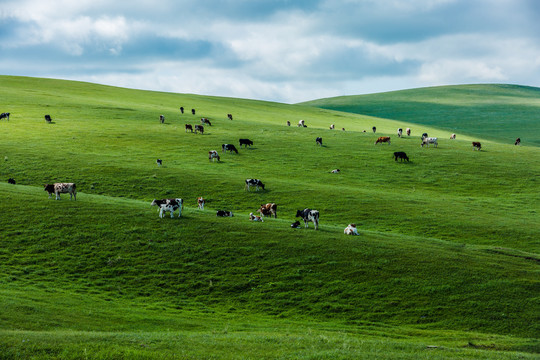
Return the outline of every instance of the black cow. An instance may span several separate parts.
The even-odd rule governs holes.
[[[319,211],[307,208],[303,210],[297,210],[296,217],[300,217],[304,220],[305,228],[309,227],[308,226],[308,222],[310,221],[314,222],[315,230],[318,230],[319,220]]]
[[[239,139],[239,146],[245,145],[245,147],[253,145],[253,141],[252,141],[248,139]]]
[[[409,159],[405,152],[394,152],[393,156],[394,156],[396,163],[399,158],[401,161],[407,160],[405,161],[409,162]]]
[[[44,117],[46,121],[46,122],[51,123],[52,121],[51,117],[49,116],[51,115],[45,115]]]
[[[322,146],[322,139],[321,137],[317,137],[316,140],[316,144]]]
[[[7,182],[10,184],[16,184],[16,182],[13,178],[9,178]]]
[[[373,133],[377,132],[376,131],[376,127],[374,125],[372,128]]]
[[[194,115],[195,115],[196,112],[195,109],[192,109],[191,111],[193,116]]]
[[[520,145],[521,141],[520,138],[517,138],[515,142],[515,145]]]
[[[7,118],[8,122],[9,120],[10,113],[1,113],[0,116],[0,120],[6,118]]]
[[[291,228],[300,228],[300,223],[299,221],[295,221],[295,222],[291,224]]]
[[[258,191],[260,186],[263,190],[265,189],[265,185],[258,179],[246,179],[245,182],[245,188],[248,192],[251,186],[255,186]]]
[[[230,211],[218,210],[216,214],[216,216],[221,217],[233,217],[233,213]]]
[[[232,114],[229,114],[227,115],[229,120],[233,120],[233,118]]]
[[[180,110],[183,115],[184,113],[184,107],[180,107]]]
[[[232,153],[233,151],[237,154],[238,154],[238,150],[237,149],[234,145],[230,144],[222,144],[222,152],[229,151]]]

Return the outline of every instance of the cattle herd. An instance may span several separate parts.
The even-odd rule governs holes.
[[[184,204],[183,198],[170,198],[168,199],[155,199],[151,202],[151,206],[157,206],[160,219],[168,211],[172,219],[175,210],[178,210],[178,217],[181,217]],[[70,200],[76,200],[76,183],[55,183],[45,185],[44,189],[49,195],[50,199],[54,193],[56,201],[60,199],[60,194],[70,194]],[[249,214],[249,221],[264,222],[264,216],[277,218],[277,204],[273,203],[262,204],[256,212],[261,215]],[[319,229],[319,211],[307,208],[303,210],[297,210],[296,217],[302,219],[307,229],[309,221],[313,223],[315,230]],[[185,124],[185,132],[204,134],[204,125],[213,126],[208,118],[201,118],[201,124]],[[245,179],[245,191],[249,191],[253,186],[257,192],[260,189],[265,190],[265,184],[259,179]],[[427,133],[423,133],[421,137],[421,147],[432,145],[436,149],[438,146],[438,137],[429,137]],[[406,153],[402,151],[397,151],[392,154],[395,161],[410,161]],[[344,234],[351,235],[359,235],[355,224],[351,223],[344,230]],[[222,144],[222,152],[238,153],[238,149],[232,144]],[[391,138],[387,136],[379,136],[374,144],[391,144]],[[247,148],[253,146],[253,141],[249,139],[239,139],[239,147]],[[210,161],[220,161],[219,153],[214,149],[208,152]],[[232,217],[233,213],[227,210],[217,210],[216,217]],[[197,200],[198,210],[204,210],[205,200],[201,196]],[[481,150],[481,143],[473,140],[472,144],[473,150]],[[296,221],[291,224],[291,228],[301,228],[300,221]],[[11,113],[1,113],[0,118],[9,120]],[[307,127],[304,120],[298,120],[298,127]],[[47,123],[52,123],[52,117],[48,114],[44,116]],[[316,144],[322,147],[322,137],[316,137]],[[404,132],[400,127],[397,131],[397,136],[401,138]],[[165,123],[165,116],[160,114],[159,119],[160,123]],[[13,178],[9,178],[7,183],[16,184]],[[408,137],[411,133],[411,129],[407,128],[405,132]],[[514,144],[520,145],[521,139],[517,138]],[[162,159],[157,159],[158,166],[162,166]],[[334,169],[330,173],[339,173],[340,169]],[[233,119],[232,114],[226,114],[229,120]],[[335,125],[331,123],[330,130],[335,129]],[[456,134],[452,134],[450,139],[456,139]],[[180,112],[184,114],[184,108],[180,106]],[[376,134],[376,127],[372,126],[372,131]],[[196,111],[192,108],[191,112],[194,116]],[[291,125],[290,121],[287,121],[287,126]]]

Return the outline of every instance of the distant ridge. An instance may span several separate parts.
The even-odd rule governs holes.
[[[540,146],[540,88],[516,85],[498,84],[480,85],[465,85],[430,87],[364,95],[335,97],[316,100],[302,103],[304,105],[346,112],[404,121],[413,123],[433,126],[448,130],[486,138],[503,143],[511,143],[520,136],[523,145]]]

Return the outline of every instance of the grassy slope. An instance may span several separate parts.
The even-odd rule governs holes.
[[[540,146],[540,88],[511,85],[462,85],[424,88],[383,93],[355,96],[346,96],[316,100],[305,103],[306,105],[397,120],[408,123],[414,123],[411,127],[415,130],[415,124],[421,125],[434,126],[454,132],[458,132],[511,144],[519,136],[524,145]],[[422,133],[416,130],[416,134]]]
[[[172,321],[179,321],[184,313],[272,314],[284,318],[316,319],[350,324],[355,329],[377,323],[426,329],[450,329],[531,337],[537,335],[538,297],[538,171],[540,167],[537,148],[486,143],[484,152],[472,152],[467,141],[442,141],[438,149],[420,149],[417,139],[395,139],[391,147],[373,146],[374,135],[360,132],[374,125],[392,135],[397,122],[303,107],[244,100],[136,91],[79,83],[37,79],[3,77],[2,99],[6,99],[13,120],[0,123],[2,130],[0,177],[14,177],[19,185],[0,184],[2,215],[0,256],[1,302],[9,309],[0,315],[5,328],[35,331],[57,329],[129,331],[158,331],[163,324],[157,315],[136,312],[107,326],[106,316],[89,316],[82,301],[69,302],[64,316],[54,317],[49,293],[82,294],[98,302],[110,301],[128,308],[144,304],[171,312]],[[186,199],[185,217],[178,219],[159,219],[148,202],[167,195]],[[48,181],[77,181],[80,193],[78,202],[48,200],[40,185]],[[289,229],[295,210],[308,206],[321,210],[321,231]],[[205,154],[225,142],[236,143],[239,137],[250,137],[256,145],[235,155],[224,154],[221,163],[209,163]],[[261,224],[247,222],[247,214],[266,201],[278,202],[278,217]],[[183,123],[194,123],[203,115],[214,123],[203,136],[184,133]],[[258,193],[244,193],[243,180],[248,177],[262,178],[269,190]],[[529,350],[533,347],[498,338],[494,348]],[[412,164],[395,164],[390,154],[397,149],[408,151]],[[359,223],[362,237],[344,237],[341,230],[350,222]],[[211,209],[231,209],[238,215],[231,219],[216,219]],[[201,195],[209,199],[206,212],[195,211],[195,198]],[[197,108],[200,114],[179,116],[178,106]],[[285,121],[297,122],[302,117],[309,128],[285,127]],[[329,123],[348,128],[347,132],[326,130]],[[314,147],[314,137],[322,135],[325,147]],[[48,125],[41,119],[48,112],[56,122]],[[447,136],[445,131],[425,127],[429,133]],[[157,156],[165,160],[162,169],[155,166]],[[337,166],[343,172],[336,176],[327,172]],[[314,353],[325,352],[314,339]],[[167,124],[158,124],[159,113],[166,116]],[[224,120],[230,111],[236,120]],[[10,340],[19,337],[9,329]],[[141,323],[134,319],[152,318]]]

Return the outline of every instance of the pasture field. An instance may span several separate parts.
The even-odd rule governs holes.
[[[408,123],[433,126],[451,131],[509,144],[513,144],[516,138],[520,137],[524,146],[540,146],[540,88],[502,84],[492,85],[465,85],[432,87],[373,94],[346,96],[309,101],[303,104],[329,109],[398,120]]]
[[[148,359],[152,358],[175,359],[535,359],[539,355],[540,311],[540,232],[539,213],[540,150],[535,146],[514,146],[488,138],[449,130],[440,124],[422,125],[306,106],[239,99],[133,90],[70,81],[2,76],[0,112],[11,112],[11,118],[0,122],[0,359]],[[160,219],[151,200],[172,197],[185,199],[182,217]],[[76,182],[78,191],[77,201],[49,199],[42,185],[55,182]],[[320,230],[290,228],[297,210],[308,207],[321,211]],[[261,224],[248,221],[248,214],[266,202],[278,203],[277,219],[267,217]],[[221,143],[238,144],[239,137],[254,140],[252,148],[239,148],[239,154],[221,153]],[[184,132],[184,123],[199,124],[202,116],[211,120],[203,135]],[[421,148],[419,136],[423,131],[440,138],[438,148]],[[244,191],[245,178],[259,178],[266,184],[266,191]],[[360,236],[345,236],[342,230],[350,223],[357,223]],[[397,127],[411,127],[414,136],[401,138],[394,135]],[[393,151],[406,151],[411,162],[394,162]],[[377,137],[391,135],[393,144],[373,145]],[[233,210],[234,218],[216,218],[216,210]],[[218,150],[221,162],[209,162],[208,150]],[[481,140],[483,151],[472,151],[471,140]],[[197,196],[206,198],[205,211],[197,210]],[[323,147],[315,144],[316,136],[323,137]],[[330,123],[347,130],[328,130]],[[294,126],[302,118],[308,128]],[[452,131],[458,134],[457,140],[448,140]],[[54,120],[49,124],[43,119],[46,113]],[[165,124],[159,124],[159,115],[165,115]],[[329,173],[339,167],[341,174]],[[16,185],[6,183],[14,177]]]

